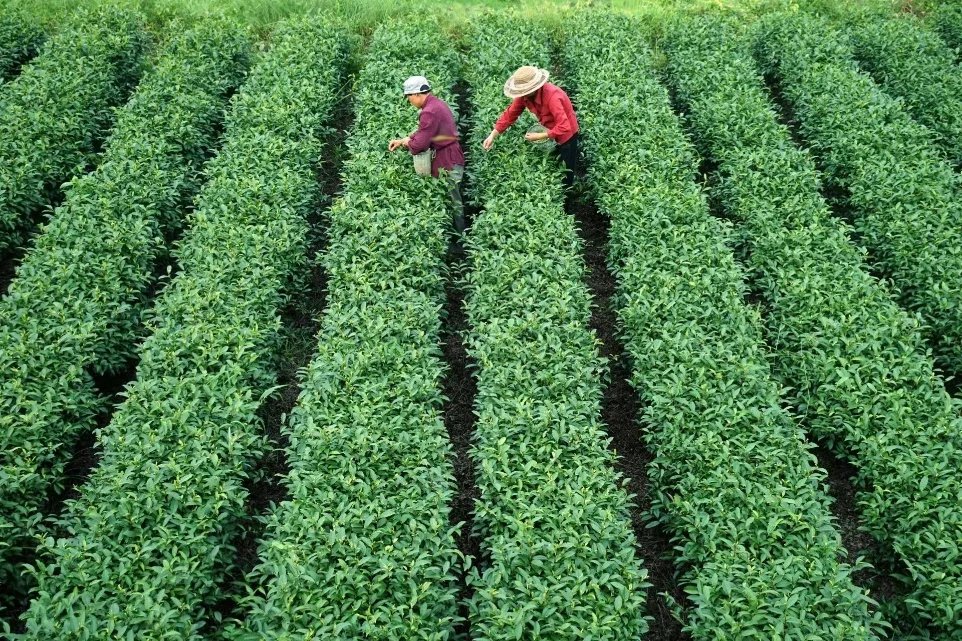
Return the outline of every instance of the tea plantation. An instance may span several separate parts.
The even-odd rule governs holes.
[[[962,196],[962,6],[935,9],[686,11],[650,16],[592,7],[566,8],[544,21],[516,11],[386,18],[373,28],[324,12],[285,18],[258,32],[225,15],[157,18],[127,7],[89,8],[46,21],[11,6],[0,10],[0,638],[35,640],[675,640],[962,640]],[[507,105],[503,83],[520,65],[537,65],[571,96],[579,123],[581,169],[568,190],[557,154],[524,140],[531,113],[485,150],[481,143]],[[448,182],[415,174],[410,155],[387,144],[416,130],[419,112],[402,97],[402,81],[423,74],[456,114],[467,171],[460,186],[470,227],[454,233]]]

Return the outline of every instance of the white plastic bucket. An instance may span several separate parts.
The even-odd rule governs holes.
[[[413,155],[413,160],[415,172],[419,175],[426,176],[431,176],[432,174],[431,168],[434,155],[434,151],[429,149],[421,153]]]

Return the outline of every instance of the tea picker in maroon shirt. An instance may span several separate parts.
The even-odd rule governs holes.
[[[430,85],[424,76],[413,76],[404,82],[404,93],[409,102],[420,110],[418,128],[416,132],[402,139],[391,140],[388,151],[393,151],[404,146],[414,155],[430,150],[434,155],[431,166],[432,175],[437,179],[440,169],[446,170],[446,176],[451,185],[450,195],[455,205],[454,226],[459,238],[452,248],[457,251],[460,247],[460,237],[466,228],[460,191],[460,185],[464,171],[464,156],[458,141],[458,132],[452,111],[446,102],[432,94]]]
[[[551,138],[557,142],[556,150],[568,170],[565,174],[565,188],[571,188],[574,174],[578,171],[578,135],[579,125],[570,99],[562,89],[548,82],[549,72],[532,66],[522,66],[505,83],[504,94],[512,99],[512,103],[496,122],[493,129],[482,145],[485,150],[490,150],[496,137],[508,129],[526,109],[532,111],[540,123],[549,131],[540,133],[529,133],[524,136],[530,143]]]

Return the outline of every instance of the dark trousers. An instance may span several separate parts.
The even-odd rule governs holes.
[[[555,150],[558,155],[564,164],[566,168],[563,179],[564,187],[566,191],[572,188],[574,177],[579,171],[579,135],[577,132],[573,137],[563,144],[558,145]]]

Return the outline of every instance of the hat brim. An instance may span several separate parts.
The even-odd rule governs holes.
[[[548,71],[543,69],[538,69],[538,74],[531,82],[523,84],[518,84],[514,82],[513,76],[508,79],[504,86],[504,96],[514,99],[522,97],[540,89],[548,80],[550,75]]]

